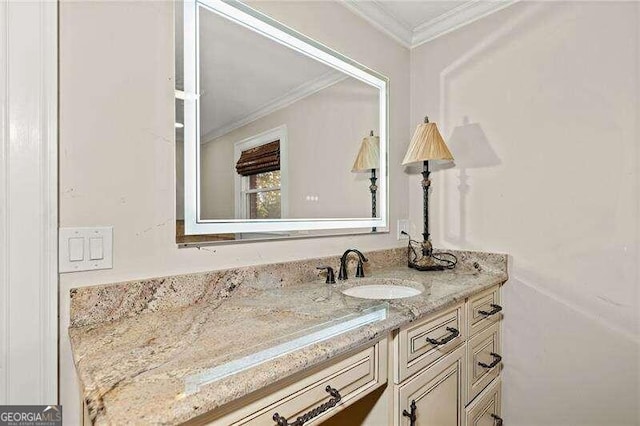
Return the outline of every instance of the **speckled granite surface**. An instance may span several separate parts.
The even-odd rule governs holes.
[[[417,272],[406,267],[404,248],[368,253],[367,282],[375,277],[392,282],[405,280],[413,286],[424,287],[425,291],[418,296],[390,301],[387,318],[268,361],[252,368],[204,385],[192,393],[185,393],[187,379],[217,365],[280,343],[310,327],[378,305],[379,301],[358,299],[343,295],[339,290],[358,284],[358,278],[336,285],[326,285],[314,267],[322,263],[337,266],[337,258],[317,259],[160,279],[85,288],[72,290],[72,326],[69,330],[74,358],[89,412],[95,424],[175,424],[191,419],[349,350],[378,339],[393,329],[452,304],[507,279],[505,255],[471,252],[456,252],[460,261],[456,270],[440,272]]]
[[[94,324],[147,313],[186,307],[197,303],[216,304],[235,293],[240,293],[247,289],[256,288],[264,289],[285,287],[318,279],[317,266],[325,265],[334,266],[337,275],[339,256],[252,266],[239,268],[110,284],[77,288],[71,290],[70,326],[74,327]],[[406,264],[406,248],[399,248],[365,253],[369,261],[365,265],[365,273],[369,273],[392,266]],[[349,271],[355,271],[356,257],[351,254]]]

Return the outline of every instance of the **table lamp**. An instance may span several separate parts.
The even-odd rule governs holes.
[[[444,269],[440,259],[434,257],[432,245],[430,241],[429,224],[428,193],[430,185],[429,174],[429,160],[453,160],[453,156],[446,145],[435,123],[430,123],[426,116],[424,122],[418,125],[410,143],[409,147],[402,163],[404,165],[419,162],[423,163],[422,179],[423,197],[423,212],[424,226],[422,248],[422,258],[418,259],[413,267],[420,270],[440,270]]]
[[[379,137],[374,135],[373,130],[368,137],[363,138],[361,146],[354,163],[352,170],[352,172],[371,172],[371,176],[370,178],[371,184],[369,187],[371,194],[371,200],[372,219],[377,216],[376,208],[377,200],[376,193],[378,188],[376,184],[377,180],[376,173],[376,169],[380,167],[379,154]],[[376,227],[372,227],[372,232],[376,232]]]

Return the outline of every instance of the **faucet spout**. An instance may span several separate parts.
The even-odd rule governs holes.
[[[338,280],[348,280],[347,266],[347,262],[348,256],[352,252],[357,254],[359,258],[356,270],[356,277],[360,278],[365,276],[364,271],[363,263],[369,261],[359,250],[355,249],[347,249],[343,254],[340,261],[340,265],[338,277]]]

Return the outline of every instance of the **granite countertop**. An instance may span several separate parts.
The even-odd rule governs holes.
[[[95,424],[174,424],[189,420],[352,349],[382,338],[390,331],[466,298],[493,285],[507,281],[506,256],[471,252],[458,252],[461,261],[456,269],[442,272],[418,272],[401,265],[386,265],[369,273],[365,279],[354,278],[337,285],[325,284],[322,278],[287,286],[242,286],[210,303],[202,300],[183,306],[124,315],[111,320],[86,324],[79,320],[69,329],[74,359],[89,413]],[[370,282],[374,278],[384,281],[406,280],[426,290],[418,296],[386,301],[388,309],[386,318],[266,361],[258,365],[188,390],[186,382],[216,366],[276,345],[319,325],[380,306],[381,301],[361,299],[346,296],[339,291],[346,287]]]

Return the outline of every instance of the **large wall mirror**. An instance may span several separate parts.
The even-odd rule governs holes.
[[[240,2],[201,0],[176,6],[176,130],[178,243],[193,243],[345,233],[385,231],[387,224],[388,81],[385,77],[294,31]]]

